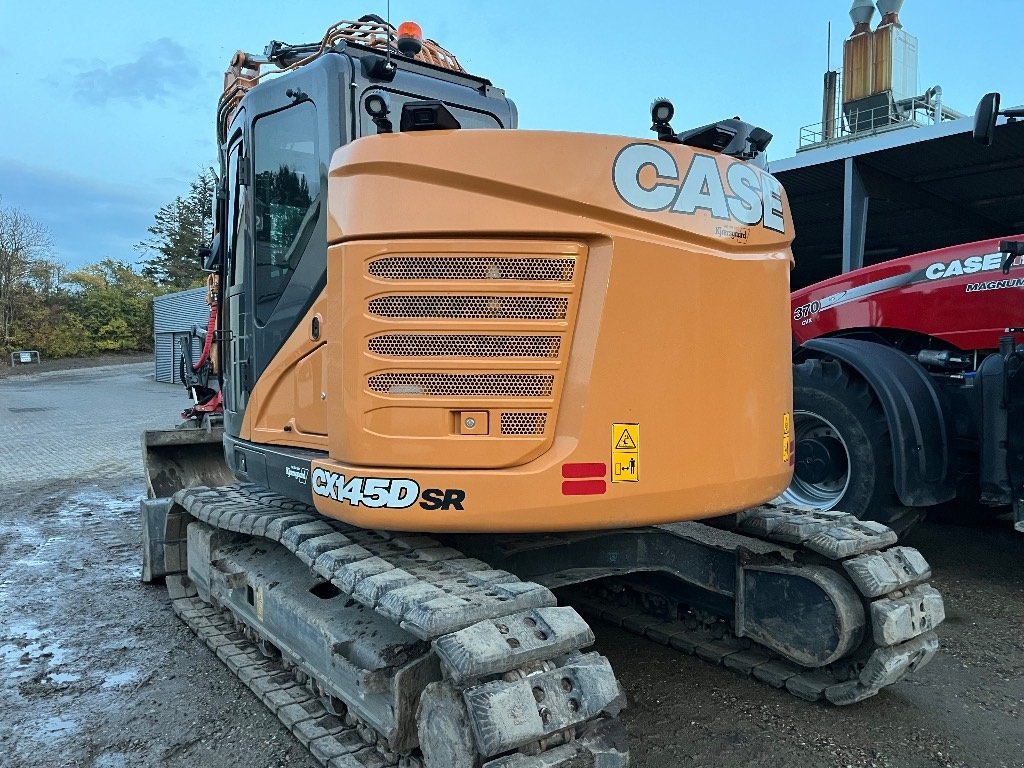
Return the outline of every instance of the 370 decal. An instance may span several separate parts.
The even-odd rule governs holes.
[[[355,476],[347,478],[343,475],[315,467],[311,474],[312,490],[316,495],[357,506],[373,508],[406,509],[419,502],[419,506],[426,510],[447,510],[451,508],[462,511],[466,494],[464,490],[429,488],[421,491],[419,484],[415,480],[404,478],[367,478]]]
[[[845,290],[840,292],[826,297],[820,300],[816,300],[809,302],[797,307],[793,310],[793,319],[799,321],[808,319],[820,311],[828,308],[842,302],[849,292]]]

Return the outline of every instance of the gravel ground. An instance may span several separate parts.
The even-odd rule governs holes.
[[[140,584],[137,503],[143,492],[138,433],[145,427],[167,426],[184,400],[181,388],[153,383],[151,362],[21,376],[0,381],[0,764],[14,766],[247,766],[314,766],[314,762],[264,708],[170,612],[162,588]],[[935,568],[933,583],[945,595],[948,618],[939,630],[943,650],[916,678],[859,705],[842,709],[802,702],[773,689],[595,622],[599,650],[609,656],[632,701],[625,718],[633,737],[633,765],[642,768],[682,766],[1024,766],[1024,538],[1000,523],[974,528],[927,524],[914,530],[910,543],[922,550]]]

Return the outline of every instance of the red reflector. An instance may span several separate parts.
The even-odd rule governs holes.
[[[562,494],[567,496],[572,495],[598,495],[606,493],[606,482],[603,480],[579,480],[575,481],[566,481],[562,483]]]
[[[607,470],[606,464],[602,463],[570,463],[562,465],[562,478],[602,478],[606,476]]]

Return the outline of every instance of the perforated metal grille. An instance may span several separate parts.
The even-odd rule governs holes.
[[[503,412],[500,417],[501,435],[539,435],[544,433],[547,419],[547,412]]]
[[[368,386],[371,391],[391,395],[409,396],[462,397],[551,397],[555,376],[536,374],[460,374],[438,373],[389,373],[374,374],[368,378]]]
[[[555,358],[559,356],[561,341],[560,336],[525,336],[454,334],[448,335],[421,334],[389,334],[370,338],[368,344],[369,350],[375,354],[397,357],[502,357]]]
[[[567,318],[568,299],[564,297],[431,295],[392,295],[371,299],[368,307],[371,314],[391,318],[483,319],[521,319],[558,320]]]
[[[433,257],[395,256],[372,260],[368,266],[369,275],[390,280],[498,280],[571,282],[574,274],[575,259],[568,258],[554,259],[535,258],[473,257]]]

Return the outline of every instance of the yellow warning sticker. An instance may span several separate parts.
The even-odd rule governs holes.
[[[613,483],[618,482],[637,482],[639,478],[639,453],[640,433],[639,424],[613,423],[611,442],[612,464],[611,479]]]
[[[782,461],[791,465],[795,463],[794,446],[794,438],[791,427],[791,415],[788,411],[783,414],[782,456]]]

